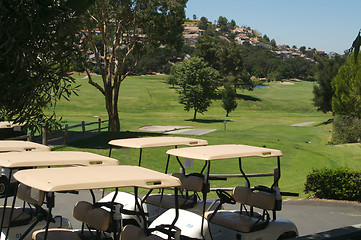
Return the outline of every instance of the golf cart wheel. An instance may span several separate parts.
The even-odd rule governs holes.
[[[297,234],[295,232],[291,231],[292,232],[287,232],[283,233],[280,237],[277,238],[277,240],[283,240],[297,237]]]
[[[0,178],[0,195],[5,195],[6,191],[6,186],[8,182],[8,180],[6,176],[2,175]]]

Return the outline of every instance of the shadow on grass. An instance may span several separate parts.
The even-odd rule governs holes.
[[[68,146],[79,148],[83,148],[104,149],[109,149],[109,147],[108,143],[110,140],[119,139],[131,138],[144,137],[150,137],[161,136],[164,134],[158,133],[137,132],[133,132],[126,131],[122,132],[103,132],[97,135],[88,138],[77,140],[74,141],[69,143]]]
[[[333,123],[334,118],[333,120],[333,118],[329,119],[327,121],[323,122],[320,123],[315,125],[315,126],[319,126],[326,125]]]
[[[238,94],[237,93],[236,98],[239,99],[247,101],[263,101],[259,98],[247,95],[242,94]]]
[[[225,122],[223,121],[232,122],[232,120],[216,119],[211,120],[209,119],[195,119],[197,120],[189,119],[184,120],[187,121],[201,123],[222,123]]]

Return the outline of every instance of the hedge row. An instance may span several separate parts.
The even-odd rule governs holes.
[[[361,201],[361,170],[357,171],[346,168],[340,168],[332,169],[324,168],[322,169],[313,170],[307,177],[305,185],[305,193],[313,192],[315,197],[320,198],[340,200]]]

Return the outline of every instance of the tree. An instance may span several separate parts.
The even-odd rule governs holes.
[[[63,0],[55,1],[31,0],[1,0],[0,5],[0,80],[1,84],[0,101],[0,114],[5,121],[11,119],[17,122],[26,123],[30,129],[43,127],[50,128],[60,127],[58,123],[54,122],[56,118],[54,110],[48,116],[43,110],[47,108],[54,107],[61,98],[68,98],[74,91],[74,81],[69,71],[70,62],[74,55],[74,39],[80,28],[78,17],[88,5],[88,1]]]
[[[223,33],[227,33],[229,31],[229,27],[227,18],[222,16],[221,15],[218,19],[217,23],[217,27],[221,29],[219,30]]]
[[[236,88],[246,89],[250,90],[253,88],[253,84],[248,74],[244,74],[244,67],[242,55],[241,46],[230,40],[224,37],[211,35],[212,34],[206,34],[197,40],[196,46],[195,55],[204,59],[210,66],[219,71],[221,76],[225,80],[223,81],[232,84]]]
[[[332,110],[332,98],[334,94],[331,84],[332,80],[336,75],[341,65],[345,62],[345,58],[340,56],[334,57],[336,58],[324,59],[318,62],[317,67],[317,78],[316,78],[318,85],[314,85],[313,92],[314,96],[313,101],[314,106],[320,111],[326,113]]]
[[[226,111],[226,117],[228,117],[230,112],[236,109],[237,107],[236,96],[236,92],[234,88],[229,84],[225,84],[224,86],[224,90],[223,88],[220,93],[222,101],[222,106]]]
[[[180,86],[180,89],[178,90],[179,98],[179,102],[185,105],[184,108],[187,111],[194,110],[194,114],[193,119],[195,122],[197,113],[201,113],[205,112],[210,105],[212,100],[215,96],[219,83],[218,77],[219,75],[218,71],[208,66],[206,62],[201,58],[197,57],[193,57],[181,63],[174,66],[171,72],[173,73],[173,78],[176,82],[176,85]]]
[[[210,24],[207,18],[203,16],[204,17],[201,17],[199,22],[198,23],[198,27],[203,30],[207,30]]]
[[[360,30],[350,49],[345,52],[348,54],[349,54],[353,52],[354,52],[354,59],[355,63],[356,63],[360,49],[361,43],[361,30]]]
[[[237,25],[234,19],[232,19],[228,24],[229,29],[231,30],[235,29]]]
[[[232,80],[227,82],[233,85],[235,90],[238,88],[243,89],[252,90],[254,86],[250,78],[251,77],[247,78],[243,71],[244,67],[241,49],[240,45],[236,44],[234,41],[222,40],[218,43],[217,58],[218,63],[215,67],[220,73],[222,77],[226,80]]]
[[[276,47],[276,43],[275,39],[272,39],[270,43],[272,47]]]
[[[217,57],[219,38],[215,36],[215,32],[210,29],[208,29],[208,31],[201,37],[197,40],[194,55],[203,59],[208,63],[208,65],[214,68],[217,66],[218,62]]]
[[[161,45],[171,45],[178,49],[183,45],[182,33],[184,28],[180,25],[184,22],[185,16],[184,10],[187,0],[156,0],[152,1],[144,0],[98,0],[87,12],[83,20],[85,28],[82,32],[83,38],[83,53],[92,53],[95,57],[95,63],[99,70],[102,79],[101,83],[94,81],[90,73],[91,65],[90,61],[84,61],[83,65],[87,73],[89,83],[95,87],[104,95],[109,121],[110,131],[120,131],[120,126],[118,108],[118,104],[120,85],[133,70],[137,65],[139,59],[147,50],[146,46],[151,46],[155,48]],[[98,48],[94,40],[99,34],[102,40],[101,49]]]
[[[343,66],[341,66],[337,74],[332,82],[332,86],[334,93],[332,100],[332,108],[335,114],[340,115],[345,115],[361,119],[361,59],[359,58],[355,64],[354,59],[348,58]]]

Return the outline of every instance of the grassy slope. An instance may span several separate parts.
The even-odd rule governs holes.
[[[227,130],[224,130],[225,111],[221,107],[220,101],[215,101],[204,115],[199,115],[197,123],[189,120],[193,117],[193,112],[185,112],[177,100],[177,95],[174,90],[164,83],[166,76],[144,76],[142,77],[129,77],[121,86],[119,108],[122,131],[130,131],[112,134],[104,134],[95,138],[72,144],[72,147],[56,148],[60,150],[81,150],[99,153],[104,155],[108,154],[107,145],[107,140],[115,138],[156,135],[136,132],[138,128],[145,125],[188,125],[197,128],[204,128],[217,129],[217,131],[198,137],[208,140],[210,144],[219,144],[234,143],[268,147],[282,150],[285,156],[281,158],[281,166],[282,174],[280,186],[284,191],[293,191],[302,193],[306,175],[314,168],[343,166],[360,170],[361,166],[360,144],[356,144],[337,146],[326,145],[331,136],[331,125],[323,124],[330,116],[316,111],[312,105],[312,91],[313,83],[305,82],[299,82],[293,85],[271,83],[269,87],[257,89],[251,92],[243,91],[238,91],[238,109],[230,114]],[[57,114],[70,123],[78,123],[83,120],[88,122],[95,120],[94,116],[99,116],[105,119],[107,115],[105,110],[103,97],[98,91],[87,83],[83,76],[77,76],[78,82],[82,84],[78,97],[73,97],[70,102],[60,102],[57,107]],[[165,153],[166,148],[146,149],[144,153],[144,166],[161,171],[164,169],[166,157]],[[244,166],[248,172],[271,172],[275,164],[275,160],[249,159],[244,159]],[[114,150],[112,156],[120,160],[121,164],[136,164],[138,159],[138,151],[130,149]],[[227,160],[212,165],[213,173],[238,173],[237,162]],[[226,182],[220,181],[213,183],[218,186],[243,185],[243,180],[238,179]],[[313,121],[317,123],[302,127],[292,127],[293,124]],[[258,181],[252,180],[252,184],[272,181],[263,179]],[[178,165],[171,164],[172,171],[178,171]],[[194,168],[199,169],[201,163],[196,163]]]

